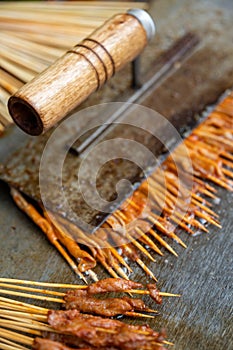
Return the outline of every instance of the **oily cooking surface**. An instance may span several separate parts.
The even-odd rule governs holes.
[[[179,259],[166,254],[164,259],[158,258],[156,264],[147,263],[159,279],[161,285],[164,289],[183,293],[182,299],[173,299],[165,300],[162,309],[162,315],[148,323],[155,328],[162,326],[167,328],[169,340],[174,341],[176,345],[173,349],[230,349],[232,344],[230,322],[230,287],[231,273],[230,268],[232,260],[230,250],[232,243],[231,233],[233,228],[232,215],[232,195],[222,190],[220,193],[221,201],[217,211],[221,216],[223,231],[211,227],[210,234],[190,238],[184,233],[181,238],[189,245],[186,251],[174,245],[179,253]],[[178,98],[181,93],[183,104],[189,98],[190,102],[195,101],[195,96],[199,96],[199,100],[203,106],[208,102],[212,102],[223,89],[232,85],[232,60],[228,60],[232,47],[229,37],[231,32],[230,23],[221,39],[220,27],[231,17],[231,1],[200,1],[190,5],[183,1],[156,1],[153,6],[153,11],[157,16],[162,35],[167,36],[167,41],[163,42],[160,36],[156,39],[156,50],[165,49],[176,35],[181,35],[185,29],[196,26],[204,32],[203,25],[205,19],[205,26],[212,28],[209,38],[210,43],[208,51],[203,51],[199,63],[205,60],[214,65],[222,58],[217,74],[215,68],[212,73],[214,78],[218,75],[218,84],[212,82],[205,95],[205,75],[209,76],[209,72],[205,71],[208,65],[199,65],[204,75],[202,81],[192,85],[192,76],[187,69],[185,85],[165,82],[166,89],[154,92],[152,99],[148,96],[148,104],[157,99],[157,107],[164,99],[163,106],[175,113],[179,107]],[[1,187],[0,217],[2,244],[2,249],[0,269],[1,276],[5,276],[32,279],[71,282],[79,283],[59,254],[48,243],[39,230],[15,207],[10,198],[6,187],[2,182]],[[135,273],[130,277],[136,280],[142,280],[141,270],[134,266]],[[154,58],[155,52],[150,53],[148,49],[145,60],[148,65]],[[20,175],[20,167],[24,167],[21,157],[21,162],[15,159],[18,164],[16,175]],[[120,91],[109,89],[104,98],[111,95],[109,91],[115,94]],[[221,50],[217,50],[217,41],[223,40]],[[187,82],[194,90],[185,92]],[[93,98],[92,103],[98,102],[99,94]],[[215,3],[220,3],[222,7],[213,8]],[[106,276],[99,267],[99,276]],[[198,103],[192,102],[193,107],[198,107]],[[221,74],[222,65],[226,74]],[[181,18],[184,23],[181,28],[180,24]],[[170,99],[167,104],[165,97]],[[197,85],[201,90],[196,91]],[[223,18],[221,12],[226,13]],[[189,6],[194,7],[190,11]],[[29,184],[26,180],[25,186]]]

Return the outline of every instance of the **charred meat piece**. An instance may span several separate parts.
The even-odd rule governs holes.
[[[144,302],[140,299],[135,299],[127,297],[119,298],[98,299],[90,296],[84,291],[74,291],[70,290],[72,291],[68,291],[64,299],[66,303],[65,306],[67,310],[71,309],[75,309],[81,312],[86,313],[90,313],[107,317],[111,317],[119,315],[123,315],[127,312],[138,310],[145,310],[146,306]]]
[[[162,345],[163,338],[163,334],[154,331],[150,328],[145,326],[134,326],[125,324],[117,320],[105,319],[100,317],[81,314],[76,310],[70,310],[68,311],[50,311],[48,315],[48,323],[55,329],[66,334],[75,336],[86,342],[91,346],[96,348],[101,347],[114,348],[124,350],[141,350],[144,348],[149,349],[160,350],[164,349]]]
[[[47,339],[54,342],[58,342],[63,344],[69,347],[76,349],[88,349],[88,350],[93,348],[84,341],[81,339],[73,335],[69,335],[64,333],[56,333],[43,331],[42,333],[42,337],[45,339]],[[95,346],[94,349],[96,349]]]
[[[73,350],[74,348],[72,349],[59,342],[54,341],[47,339],[40,338],[36,338],[33,345],[33,349],[38,350]],[[85,350],[89,350],[87,347]]]
[[[84,350],[116,350],[116,348],[108,347],[104,347],[99,348],[86,346],[84,348],[82,345],[73,347],[75,346],[70,347],[62,343],[65,341],[59,340],[59,338],[62,338],[59,334],[57,337],[59,341],[55,341],[48,338],[38,338],[38,337],[34,340],[33,349],[38,350],[77,350],[75,349]],[[64,338],[65,340],[67,339],[65,338]]]
[[[95,294],[109,292],[121,292],[126,290],[133,289],[143,288],[143,285],[140,283],[128,280],[125,280],[121,278],[106,278],[108,279],[101,280],[97,282],[91,284],[87,289],[88,294]]]
[[[161,304],[162,302],[162,298],[155,284],[147,284],[147,288],[149,291],[151,297],[156,303]]]

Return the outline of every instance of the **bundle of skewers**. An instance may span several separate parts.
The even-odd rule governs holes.
[[[118,298],[110,298],[105,296],[109,293],[125,293],[145,295],[149,295],[156,303],[161,304],[163,296],[180,296],[175,294],[160,292],[154,284],[149,284],[145,287],[140,283],[127,280],[110,278],[93,283],[89,286],[47,283],[1,278],[0,283],[1,288],[0,293],[14,296],[38,299],[47,302],[62,303],[66,310],[54,310],[4,297],[0,297],[0,343],[2,349],[21,349],[25,349],[24,345],[29,345],[36,349],[71,349],[67,347],[87,349],[121,349],[126,350],[135,349],[164,349],[164,345],[173,345],[165,340],[164,332],[159,333],[146,326],[137,326],[129,325],[109,317],[121,315],[133,317],[155,317],[134,312],[138,310],[152,313],[156,312],[148,308],[141,299],[125,296]],[[104,295],[105,299],[97,299],[92,296],[98,294]],[[66,288],[66,293],[56,291],[57,288]],[[15,290],[23,290],[31,293],[14,292]],[[31,336],[37,336],[36,340]],[[44,289],[46,287],[54,290]],[[35,293],[44,295],[36,295]]]
[[[79,42],[116,13],[124,12],[133,7],[142,8],[146,7],[145,3],[135,3],[131,1],[126,1],[122,2],[116,1],[77,1],[55,2],[39,1],[41,2],[0,2],[0,33],[1,41],[0,64],[0,134],[6,126],[13,123],[7,109],[7,102],[10,96],[16,92],[21,86],[31,80],[39,73],[48,67],[68,49]]]
[[[186,249],[186,245],[180,238],[176,228],[181,228],[191,235],[202,232],[208,232],[208,223],[221,228],[219,218],[212,207],[212,202],[218,202],[216,186],[221,187],[229,191],[233,191],[233,121],[233,93],[230,93],[190,135],[183,141],[189,153],[192,163],[192,169],[185,163],[183,156],[183,146],[178,146],[162,165],[153,172],[126,201],[119,210],[115,211],[97,231],[94,235],[89,235],[70,222],[55,213],[48,215],[45,209],[30,203],[18,189],[12,188],[11,193],[16,204],[22,210],[39,226],[46,235],[51,243],[56,247],[79,277],[85,280],[84,274],[88,274],[94,281],[98,279],[93,269],[99,261],[112,277],[122,277],[127,279],[132,270],[127,261],[136,262],[145,272],[149,276],[156,281],[155,275],[143,261],[143,255],[154,262],[154,253],[163,256],[165,249],[177,257],[176,250],[164,239],[169,238]],[[186,180],[192,182],[191,196],[187,195]],[[176,168],[176,163],[180,166],[179,174],[182,173],[182,179],[180,179]],[[102,249],[103,240],[106,246]],[[182,210],[186,207],[185,214]],[[189,204],[186,199],[190,198]],[[85,251],[82,246],[87,247]],[[73,237],[78,237],[76,241]]]

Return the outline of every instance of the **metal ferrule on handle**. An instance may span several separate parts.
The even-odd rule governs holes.
[[[155,33],[155,26],[153,21],[149,14],[145,11],[140,9],[133,9],[124,14],[119,14],[111,18],[95,31],[87,38],[69,50],[49,67],[30,82],[26,84],[11,97],[8,102],[9,111],[13,119],[18,126],[27,133],[33,135],[38,135],[46,131],[54,125],[88,97],[92,93],[97,90],[119,70],[127,63],[131,61],[141,53],[148,42],[152,38]]]

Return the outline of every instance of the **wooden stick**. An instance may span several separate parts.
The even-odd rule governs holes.
[[[129,292],[133,294],[139,294],[146,295],[150,295],[150,292],[145,290],[141,290],[129,289],[131,290],[127,290],[124,292]],[[181,297],[181,294],[177,294],[165,292],[159,292],[158,294],[159,296],[168,297]]]
[[[32,330],[33,330],[33,334],[39,335],[42,334],[38,332],[34,332],[34,330],[37,331],[43,331],[56,332],[53,328],[48,325],[44,324],[30,324],[19,321],[15,321],[11,320],[0,319],[0,326],[7,327],[12,327],[12,329],[17,329],[28,333]],[[14,327],[16,328],[13,328]]]
[[[44,282],[34,281],[24,280],[9,278],[0,278],[0,282],[12,283],[19,284],[33,285],[37,286],[46,287],[61,288],[80,289],[84,289],[88,287],[84,285],[70,284],[65,284],[48,282]]]
[[[154,316],[153,316],[145,314],[134,312],[125,312],[124,315],[131,317],[139,317],[146,318],[150,318],[154,319],[156,317]]]
[[[126,237],[130,240],[130,242],[134,245],[144,254],[152,261],[155,262],[155,260],[149,252],[135,239],[130,235],[131,234],[126,233]]]
[[[49,297],[37,295],[32,294],[24,293],[13,291],[6,290],[2,289],[0,289],[0,293],[8,295],[13,295],[22,297],[35,299],[39,300],[55,302],[60,303],[64,303],[64,300],[62,299]]]
[[[150,229],[149,232],[158,242],[168,250],[174,255],[177,257],[178,257],[178,255],[172,247],[157,234],[154,230]],[[155,222],[154,218],[150,216],[147,218],[153,223]]]
[[[138,258],[139,259],[136,259],[137,264],[143,269],[146,273],[147,274],[155,281],[157,282],[157,278],[156,278],[151,270],[144,264],[142,260]]]
[[[36,292],[40,292],[39,289],[33,288],[29,288],[22,286],[7,285],[7,288],[10,288],[29,291]],[[146,290],[142,290],[128,289],[130,290],[126,290],[123,292],[135,294],[150,295],[150,292]],[[165,292],[159,292],[158,294],[162,296],[175,297],[179,297],[182,295],[178,294],[171,293]],[[48,294],[52,295],[57,295],[65,297],[66,293],[58,293],[54,291],[49,291],[50,293]],[[88,288],[88,286],[77,286],[83,288],[79,288],[77,289],[82,289],[84,290]],[[48,301],[55,301],[51,299],[46,297],[45,297],[39,297],[45,299]],[[34,297],[34,294],[26,294],[26,296],[30,296]],[[61,302],[62,299],[56,299],[58,298],[54,299],[59,302]],[[41,291],[42,293],[43,293],[47,294],[47,291]],[[3,286],[3,284],[0,284],[0,286]],[[8,292],[11,293],[11,291]],[[23,296],[25,295],[24,293]],[[64,299],[63,302],[64,304]],[[1,289],[0,291],[1,293]]]
[[[10,346],[12,347],[7,349],[20,350],[28,350],[28,348],[23,347],[23,346],[13,342],[9,340],[2,337],[0,337],[0,342],[1,342]],[[1,346],[3,345],[2,343]]]
[[[11,329],[26,333],[36,336],[41,336],[41,331],[36,330],[25,327],[24,326],[24,325],[28,325],[24,323],[22,327],[21,325],[15,325],[13,322],[15,321],[11,321],[8,323],[6,322],[10,320],[0,320],[0,326],[5,327],[3,328]],[[16,323],[18,324],[18,322]],[[44,328],[43,330],[45,330]]]
[[[207,213],[217,218],[220,216],[217,214],[212,210],[205,205],[201,203],[195,199],[193,197],[192,202],[192,203],[198,206],[202,209]]]
[[[4,342],[2,342],[4,343],[0,342],[0,348],[3,350],[19,350],[24,349],[28,350],[28,348],[25,348],[19,347],[15,345],[11,346],[13,345],[9,345]],[[12,344],[14,344],[13,341]]]
[[[22,319],[24,318],[26,319],[38,321],[47,321],[47,316],[45,315],[39,315],[27,312],[20,312],[12,310],[10,310],[0,309],[0,315],[6,317],[8,316]]]
[[[0,304],[1,310],[16,311],[29,313],[34,315],[35,314],[46,315],[48,311],[47,309],[43,310],[39,310],[34,308],[28,307],[30,306],[25,306],[4,302],[0,302]],[[29,303],[28,305],[30,305]]]
[[[219,228],[223,228],[222,227],[217,221],[212,218],[207,214],[203,213],[199,211],[195,211],[195,214],[201,218],[202,218],[211,223]]]
[[[16,285],[4,283],[0,283],[0,287],[10,288],[20,290],[28,291],[38,293],[53,295],[58,296],[64,296],[65,294],[66,293],[59,292],[48,290],[41,289],[28,287],[23,286],[19,285]]]
[[[33,305],[32,305],[28,303],[17,301],[13,299],[2,297],[0,295],[0,301],[4,302],[5,303],[14,304],[12,305],[27,307],[32,312],[33,310],[39,312],[43,314],[48,312],[48,309],[41,307]]]
[[[37,324],[44,324],[37,321],[32,318],[28,319],[30,318],[25,318],[22,316],[21,315],[20,321],[26,324],[31,324],[37,322]],[[4,314],[1,313],[1,317],[4,319],[10,320],[13,321],[19,321],[19,317],[15,316],[8,315]]]
[[[0,327],[0,336],[23,344],[26,345],[32,346],[34,339],[28,336],[23,335],[9,330],[4,329]]]
[[[87,271],[90,276],[94,282],[97,282],[99,280],[97,275],[93,270],[89,270]]]

